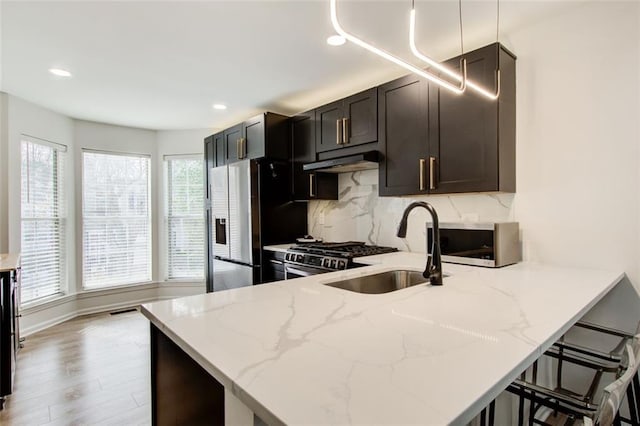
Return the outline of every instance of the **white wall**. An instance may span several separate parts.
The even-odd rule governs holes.
[[[4,93],[0,91],[0,207],[0,253],[4,253],[8,251],[8,211],[4,206],[8,206],[8,128],[7,124],[8,104],[8,96]]]
[[[404,207],[413,199],[427,200],[435,205],[443,220],[517,220],[521,225],[526,259],[548,263],[625,271],[629,277],[590,313],[593,320],[631,330],[640,318],[640,190],[640,28],[640,2],[590,2],[583,4],[578,3],[565,11],[502,35],[502,42],[517,55],[517,193],[513,195],[460,195],[381,199],[372,190],[377,183],[375,171],[356,174],[357,186],[350,175],[340,175],[340,190],[345,193],[338,202],[309,202],[309,232],[329,239],[350,238],[424,252],[425,238],[422,224],[427,218],[426,213],[416,211],[411,220],[414,233],[406,242],[399,242],[393,235]],[[324,212],[325,225],[319,223]],[[357,226],[348,226],[355,220]]]
[[[515,216],[522,225],[526,258],[551,263],[626,271],[629,278],[592,312],[592,319],[631,330],[640,318],[640,302],[637,294],[640,289],[640,127],[640,2],[591,2],[576,7],[562,15],[552,16],[534,25],[517,30],[508,36],[507,42],[518,55],[517,171],[518,192],[515,198]]]

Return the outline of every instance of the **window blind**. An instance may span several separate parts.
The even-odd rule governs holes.
[[[88,151],[83,151],[83,288],[91,289],[151,281],[151,232],[150,209],[150,157]]]
[[[61,293],[66,276],[66,249],[65,244],[66,234],[65,230],[66,224],[65,198],[63,181],[66,147],[60,145],[23,136],[21,143],[21,256],[22,270],[21,303],[25,303]]]
[[[176,157],[166,156],[165,165],[166,200],[165,204],[167,239],[167,279],[204,279],[204,175],[202,158],[180,156]]]

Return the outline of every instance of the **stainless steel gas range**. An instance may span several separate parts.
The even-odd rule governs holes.
[[[300,243],[288,249],[285,255],[284,264],[285,279],[289,279],[342,270],[358,267],[363,265],[357,263],[353,260],[358,257],[394,252],[398,250],[392,247],[388,247],[367,245],[362,242],[351,242],[323,243],[319,242],[311,243]]]

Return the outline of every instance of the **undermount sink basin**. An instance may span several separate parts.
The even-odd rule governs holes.
[[[326,285],[342,289],[360,293],[373,294],[378,294],[387,293],[419,284],[426,283],[428,280],[423,277],[422,272],[407,270],[395,270],[391,271],[348,279],[334,282],[324,283]]]

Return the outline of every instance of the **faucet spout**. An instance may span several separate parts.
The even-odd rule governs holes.
[[[433,240],[431,251],[431,255],[428,255],[426,266],[423,276],[428,279],[432,285],[443,285],[442,266],[440,244],[439,222],[436,210],[429,203],[423,202],[412,202],[405,210],[398,228],[397,237],[402,238],[406,238],[408,217],[410,212],[417,207],[423,207],[429,212],[432,218]]]

